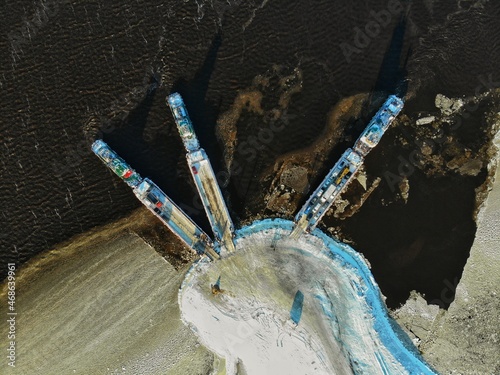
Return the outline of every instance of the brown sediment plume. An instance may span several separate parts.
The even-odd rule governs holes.
[[[313,163],[321,165],[327,159],[330,152],[340,139],[344,131],[346,123],[352,118],[361,116],[362,107],[368,96],[367,94],[358,94],[340,100],[329,112],[326,126],[322,133],[319,134],[315,142],[305,148],[282,155],[275,160],[274,170],[278,164],[293,162],[296,163],[298,162],[306,164],[312,167]],[[311,158],[313,154],[316,158]]]
[[[239,91],[229,110],[222,114],[217,122],[216,133],[218,139],[224,146],[224,161],[227,170],[230,172],[238,139],[237,124],[244,110],[254,113],[263,117],[263,122],[265,123],[279,120],[287,109],[292,96],[302,90],[302,83],[303,77],[302,72],[299,67],[294,68],[290,74],[283,73],[284,67],[275,64],[272,69],[264,74],[255,76],[250,87]],[[278,91],[278,96],[277,105],[270,109],[264,109],[262,103],[265,98],[267,90]],[[277,78],[278,80],[276,87],[270,87],[272,78]]]
[[[292,74],[282,77],[279,81],[279,85],[283,91],[281,94],[278,102],[281,109],[285,109],[288,108],[291,98],[295,93],[299,93],[302,89],[302,85],[303,77],[302,72],[299,68],[295,68]]]
[[[239,92],[229,110],[221,115],[217,122],[216,133],[218,139],[224,146],[224,162],[227,170],[230,170],[237,142],[237,130],[236,125],[242,113],[243,109],[254,112],[261,115],[264,113],[261,104],[263,96],[262,92],[252,88],[247,90]]]
[[[310,188],[309,184],[317,178],[322,169],[315,167],[324,165],[330,154],[341,138],[347,124],[351,119],[359,117],[368,94],[359,94],[342,99],[334,105],[328,115],[327,123],[324,129],[318,136],[315,142],[304,148],[283,154],[276,159],[273,165],[265,170],[259,178],[263,181],[270,181],[269,191],[265,198],[267,203],[266,208],[272,211],[276,211],[276,207],[280,207],[280,213],[291,214],[296,210],[303,196]],[[293,178],[294,171],[300,172],[302,177],[302,184],[297,184],[297,178]],[[295,185],[303,186],[302,190],[298,190],[293,186],[286,184],[286,180],[295,181]],[[284,180],[285,175],[293,176]],[[304,175],[303,171],[308,171]]]

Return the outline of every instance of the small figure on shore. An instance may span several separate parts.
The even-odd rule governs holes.
[[[224,293],[224,289],[223,291],[220,287],[220,282],[221,276],[219,276],[215,284],[211,285],[212,294],[214,295],[218,295],[219,294]]]

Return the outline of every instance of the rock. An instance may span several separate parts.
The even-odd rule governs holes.
[[[458,169],[459,173],[463,175],[476,176],[479,174],[483,166],[482,160],[478,159],[472,159],[463,165]]]
[[[408,199],[410,187],[408,178],[406,176],[400,181],[399,186],[399,187],[401,194],[401,196],[405,202],[406,204]]]
[[[464,104],[463,100],[459,99],[451,99],[441,94],[437,94],[436,98],[435,99],[435,104],[436,108],[440,109],[443,115],[449,116],[450,115],[458,111]]]
[[[431,145],[424,141],[423,143],[422,141],[421,150],[422,154],[428,156],[432,154],[433,153],[433,149]]]
[[[432,123],[434,120],[435,122],[435,116],[429,116],[427,117],[421,118],[416,121],[416,125],[424,125]]]
[[[335,212],[334,215],[335,217],[339,217],[339,214],[343,213],[345,211],[346,207],[348,207],[350,203],[349,201],[345,199],[337,198],[334,202],[333,204],[335,208]]]
[[[365,191],[367,190],[367,177],[363,167],[363,169],[358,173],[358,174],[356,178]]]
[[[291,193],[287,192],[282,193],[276,189],[270,196],[266,206],[266,208],[275,212],[279,213],[283,215],[291,214],[295,209],[295,205],[292,205],[291,200]]]
[[[394,311],[393,315],[398,322],[404,329],[417,346],[419,346],[421,342],[426,340],[432,329],[432,326],[439,313],[439,307],[436,305],[428,305],[424,298],[417,291],[412,291],[408,300],[402,307]]]
[[[289,168],[285,169],[282,173],[280,177],[280,183],[296,191],[301,193],[305,191],[308,187],[309,182],[308,179],[308,171],[305,167],[297,166],[290,166]]]
[[[461,175],[476,176],[479,174],[483,166],[482,160],[478,159],[468,159],[465,155],[461,155],[454,158],[447,163],[447,167],[453,170],[457,170]]]

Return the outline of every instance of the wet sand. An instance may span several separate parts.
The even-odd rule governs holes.
[[[181,323],[177,299],[178,289],[188,266],[181,267],[178,271],[137,235],[108,227],[63,247],[44,254],[22,269],[17,270],[16,329],[16,368],[7,368],[6,356],[2,355],[0,367],[10,374],[176,374],[208,373],[213,365],[213,355],[197,343],[195,336]],[[0,295],[2,316],[6,316],[6,290],[4,286]],[[2,338],[7,337],[6,325],[2,325],[0,333]]]

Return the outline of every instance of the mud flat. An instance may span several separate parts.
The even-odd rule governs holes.
[[[243,368],[249,374],[346,374],[359,373],[430,374],[434,373],[422,359],[414,346],[389,317],[380,293],[362,256],[347,246],[333,240],[317,229],[313,235],[304,235],[298,241],[288,238],[293,222],[279,219],[269,220],[256,222],[237,231],[236,244],[238,250],[235,254],[214,263],[200,262],[192,267],[183,283],[179,297],[183,320],[192,328],[204,345],[226,360],[227,375],[237,374],[237,368]],[[304,297],[299,324],[295,326],[289,316],[297,290],[303,293]],[[220,291],[212,288],[220,276]]]
[[[83,374],[204,374],[212,371],[214,356],[197,343],[196,336],[181,322],[177,299],[178,289],[184,277],[186,265],[177,270],[138,236],[115,227],[82,236],[68,245],[46,253],[17,270],[16,329],[16,368],[7,368],[6,355],[1,355],[0,366],[8,374]],[[4,284],[0,296],[2,317],[6,316],[6,289]],[[2,324],[0,334],[4,343],[7,336],[6,325]]]

